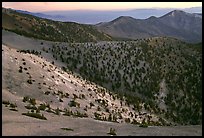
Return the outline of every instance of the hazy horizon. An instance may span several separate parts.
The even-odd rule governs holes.
[[[23,10],[33,12],[40,12],[59,11],[73,11],[79,10],[79,11],[83,10],[90,11],[116,11],[140,9],[160,9],[171,8],[180,9],[196,7],[202,7],[202,2],[2,2],[2,7],[15,9],[18,10]],[[54,7],[53,5],[54,3]]]
[[[138,19],[146,19],[152,16],[160,17],[174,10],[181,10],[190,13],[202,13],[202,3],[196,2],[188,3],[190,2],[182,2],[184,3],[178,2],[174,3],[162,2],[125,2],[108,2],[110,3],[104,2],[62,2],[34,2],[36,3],[28,2],[3,2],[2,7],[6,8],[10,8],[14,10],[19,10],[29,12],[31,12],[32,15],[58,21],[68,21],[80,23],[85,24],[97,24],[101,22],[108,22],[117,18],[121,16],[129,16]],[[99,8],[96,8],[99,4],[101,4]],[[43,6],[43,11],[41,10]],[[123,7],[120,5],[123,4]],[[167,6],[165,5],[170,4]],[[154,5],[157,4],[157,6]],[[106,7],[106,9],[103,8]],[[111,8],[112,5],[112,10]]]

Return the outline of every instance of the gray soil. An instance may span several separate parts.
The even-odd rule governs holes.
[[[17,135],[26,136],[53,136],[58,135],[58,136],[62,135],[79,136],[95,136],[93,135],[102,136],[107,136],[109,131],[111,127],[115,129],[118,136],[202,136],[202,126],[151,126],[144,128],[135,125],[127,124],[121,123],[123,124],[117,123],[107,122],[95,120],[88,118],[84,119],[82,118],[78,118],[59,116],[49,116],[49,119],[45,121],[41,121],[41,120],[24,116],[17,112],[13,112],[6,109],[2,106],[3,110],[2,117],[3,122],[2,123],[2,135],[5,136]],[[69,128],[74,130],[72,131],[68,131],[60,129],[62,128]]]

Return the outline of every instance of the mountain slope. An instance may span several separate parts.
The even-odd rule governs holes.
[[[50,62],[51,64],[54,60],[54,64],[59,67],[64,71],[72,72],[77,74],[82,78],[96,84],[96,87],[103,86],[106,90],[106,92],[112,92],[110,99],[116,102],[118,106],[109,106],[117,111],[114,114],[119,118],[121,118],[118,109],[121,106],[126,106],[130,112],[124,112],[129,114],[121,117],[123,121],[136,124],[139,122],[138,117],[141,117],[140,124],[142,120],[150,125],[190,124],[193,125],[202,123],[202,82],[201,84],[202,68],[202,43],[194,45],[185,43],[176,39],[163,37],[144,39],[133,41],[106,42],[90,43],[57,43],[31,39],[8,32],[3,31],[2,43],[12,48],[23,49],[36,50],[42,54],[40,55]],[[18,88],[20,82],[21,82],[25,79],[21,78],[19,83],[15,78],[15,75],[10,74],[11,80],[7,75],[3,80],[3,88],[15,88],[14,92],[23,92],[30,89]],[[43,68],[48,71],[46,76],[43,80],[35,79],[35,81],[43,81],[51,86],[43,88],[43,90],[53,86],[51,79],[56,81],[57,76],[54,71],[49,72],[47,67],[41,63]],[[58,90],[63,91],[61,88],[65,87],[69,87],[70,82],[66,82],[65,86],[54,87],[54,91]],[[4,69],[4,71],[9,72],[17,71],[16,67],[8,67],[12,69]],[[148,120],[147,114],[151,114],[151,116],[155,116],[158,119]],[[98,94],[93,91],[92,96],[85,92],[86,93],[93,98]],[[39,78],[39,70],[37,74],[33,72],[35,78]],[[6,63],[11,58],[4,55]],[[37,85],[37,82],[32,85],[35,90]],[[65,78],[70,77],[68,76],[62,79],[62,85]],[[96,104],[95,99],[89,99],[95,101],[92,103]],[[15,60],[14,56],[11,60]],[[40,59],[36,59],[36,61],[40,61]],[[48,81],[44,79],[48,77]],[[71,88],[66,88],[64,89],[68,90]],[[75,89],[71,89],[72,93]],[[20,76],[25,78],[25,75]],[[34,62],[33,65],[38,64]],[[121,103],[118,101],[124,101]],[[112,95],[114,91],[114,96]]]
[[[127,41],[109,42],[105,41],[96,43],[64,43],[47,41],[24,37],[8,31],[2,30],[2,98],[3,120],[2,126],[4,135],[10,135],[15,134],[22,135],[67,135],[62,130],[72,131],[69,135],[84,135],[88,134],[93,135],[92,131],[97,132],[97,136],[107,134],[105,127],[117,127],[119,135],[140,135],[146,134],[146,131],[152,131],[147,134],[160,135],[188,135],[190,130],[194,135],[200,134],[200,130],[195,132],[195,128],[193,129],[182,127],[177,128],[165,127],[164,131],[157,127],[161,132],[154,133],[155,127],[148,127],[144,133],[134,134],[138,127],[174,125],[200,125],[202,122],[202,53],[202,43],[196,44],[188,44],[173,38],[161,37],[146,39],[142,39],[135,41]],[[15,129],[16,133],[10,131],[12,127]],[[81,125],[86,126],[86,129],[81,129]],[[39,118],[45,118],[48,120],[39,120]],[[88,125],[92,124],[90,130]],[[188,132],[182,131],[177,132],[184,129]],[[52,123],[53,127],[48,127]],[[101,130],[93,130],[92,128]],[[26,115],[33,115],[31,117]],[[30,126],[28,127],[28,121]]]
[[[9,9],[2,8],[2,29],[4,29],[12,31],[18,34],[22,34],[26,36],[31,37],[47,40],[53,41],[68,42],[93,42],[105,40],[111,40],[111,37],[103,33],[96,30],[93,26],[89,25],[85,25],[79,24],[72,22],[59,22],[41,18],[37,17],[27,14],[20,13],[13,10]]]
[[[150,112],[153,112],[160,115],[169,121],[170,120],[179,124],[197,124],[201,123],[202,112],[202,100],[201,79],[202,73],[201,69],[202,53],[201,51],[202,43],[197,45],[188,44],[173,38],[169,38],[157,37],[159,38],[143,39],[135,41],[117,42],[106,42],[86,44],[87,43],[64,45],[56,45],[52,47],[53,55],[56,59],[59,59],[65,63],[67,68],[82,75],[84,78],[94,82],[116,93],[121,97],[127,97],[127,102],[134,105],[134,109],[137,111],[141,111],[140,103],[144,103],[144,107]],[[191,118],[186,117],[191,115]]]
[[[177,10],[175,10],[159,18],[160,22],[168,26],[168,27],[175,28],[177,30],[178,34],[178,36],[175,36],[179,38],[179,35],[183,37],[183,39],[185,39],[189,41],[193,41],[200,42],[202,41],[202,18],[201,18],[195,14],[192,14]]]
[[[133,105],[127,103],[126,98],[118,98],[117,94],[88,80],[84,79],[78,74],[65,68],[66,64],[53,56],[52,50],[52,46],[58,44],[63,45],[65,44],[59,43],[32,39],[17,35],[13,33],[3,31],[2,58],[3,56],[2,63],[4,65],[2,69],[2,85],[3,95],[2,97],[3,101],[17,102],[19,112],[31,111],[24,107],[27,106],[32,106],[27,102],[23,102],[24,97],[34,98],[36,102],[35,107],[39,107],[42,103],[50,106],[50,109],[46,108],[46,110],[40,112],[46,115],[49,113],[75,117],[82,117],[105,121],[123,123],[133,123],[137,125],[142,124],[147,120],[148,116],[151,116],[149,125],[163,125],[159,118],[155,113],[151,113],[144,109],[143,105],[141,104],[142,111],[138,112],[133,109]],[[60,111],[57,112],[58,108]]]
[[[159,36],[165,36],[174,37],[183,40],[187,42],[201,42],[202,40],[202,18],[196,14],[192,14],[181,11],[175,10],[163,16],[158,18],[153,16],[147,19],[136,19],[129,17],[125,17],[123,16],[116,19],[110,22],[105,23],[101,23],[96,25],[98,29],[114,37],[123,38],[129,38],[133,39],[144,38]]]

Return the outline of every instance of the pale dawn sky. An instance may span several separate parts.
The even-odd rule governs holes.
[[[123,10],[130,9],[149,8],[183,8],[198,7],[202,7],[202,2],[2,2],[2,6],[6,8],[10,8],[14,9],[23,10],[34,12],[50,11],[75,10]]]

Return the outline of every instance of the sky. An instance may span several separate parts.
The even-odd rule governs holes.
[[[32,12],[38,12],[53,11],[74,10],[125,10],[132,9],[151,8],[183,8],[198,7],[202,7],[202,2],[2,2],[2,7],[6,8],[10,8],[20,10],[24,10]]]

